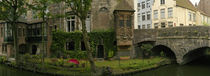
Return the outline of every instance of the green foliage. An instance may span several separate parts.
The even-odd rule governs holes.
[[[41,56],[39,55],[35,55],[25,54],[22,56],[22,60],[24,64],[36,64],[41,63],[40,58],[41,60]]]
[[[162,51],[161,50],[160,55],[161,57],[165,57],[166,56],[164,52]]]
[[[0,56],[0,63],[5,63],[7,61],[7,57],[3,56]]]
[[[63,66],[64,64],[64,60],[65,59],[62,58],[58,59],[58,61],[56,63],[57,66]]]
[[[208,22],[203,22],[204,27],[205,26],[209,26],[210,24],[206,23]]]
[[[69,32],[71,33],[67,32],[59,31],[54,31],[53,34],[53,39],[52,43],[51,50],[53,54],[51,54],[55,57],[66,56],[70,56],[68,57],[80,59],[86,58],[87,55],[84,53],[87,51],[80,51],[80,44],[82,40],[83,42],[83,37],[81,32]],[[115,33],[112,31],[107,31],[109,32],[102,31],[104,32],[91,32],[88,34],[90,37],[90,45],[93,50],[92,53],[93,51],[93,56],[95,56],[97,44],[98,46],[100,42],[103,41],[106,55],[107,57],[109,53],[109,57],[111,57],[114,53],[115,55],[116,50],[116,46],[114,44],[115,40],[116,41],[115,37]],[[75,42],[75,50],[71,51],[67,50],[66,51],[64,47],[66,42],[70,42],[73,41]]]
[[[144,56],[149,57],[151,55],[152,51],[151,51],[153,47],[151,44],[144,44],[140,47],[143,52]]]
[[[19,18],[19,17],[25,13],[26,13],[26,7],[25,6],[27,2],[26,0],[2,0],[0,3],[0,11],[1,15],[0,13],[0,19],[5,21],[12,22],[16,22]]]
[[[86,51],[66,51],[64,52],[64,56],[65,56],[69,58],[82,59],[86,59],[87,57]]]
[[[81,20],[81,22],[83,18],[85,20],[87,17],[88,13],[89,13],[91,8],[91,4],[92,0],[65,0],[65,1],[70,8],[71,8],[73,13],[78,16]]]

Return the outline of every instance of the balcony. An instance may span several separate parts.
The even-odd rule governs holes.
[[[6,37],[4,38],[4,42],[10,43],[8,42],[13,42],[13,37],[11,36]]]
[[[42,36],[27,36],[26,39],[27,42],[42,42]],[[47,36],[44,36],[44,41],[47,41]]]

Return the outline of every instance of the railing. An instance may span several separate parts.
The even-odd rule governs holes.
[[[41,42],[42,40],[42,36],[28,36],[27,38],[26,36],[26,41],[29,42]],[[44,41],[47,41],[47,36],[44,36]]]

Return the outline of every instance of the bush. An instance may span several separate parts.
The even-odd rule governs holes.
[[[65,57],[68,58],[82,59],[86,59],[87,57],[86,51],[65,51]]]
[[[144,44],[140,47],[143,52],[143,56],[148,58],[148,56],[149,58],[152,52],[151,49],[152,51],[153,46],[150,44]]]
[[[1,56],[0,59],[0,63],[5,63],[7,61],[7,57],[3,56]]]
[[[64,64],[64,59],[60,58],[62,59],[58,59],[57,63],[56,61],[56,66],[63,66]]]

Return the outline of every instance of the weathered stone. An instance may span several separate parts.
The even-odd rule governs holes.
[[[138,44],[139,43],[147,41],[151,41],[155,42],[155,44],[154,46],[162,45],[167,47],[171,49],[174,53],[175,54],[177,59],[177,63],[182,64],[184,64],[194,59],[203,55],[203,50],[202,52],[198,52],[198,55],[188,56],[189,53],[194,52],[194,50],[201,48],[210,47],[210,42],[209,35],[210,27],[204,26],[194,26],[190,27],[178,27],[163,29],[150,29],[146,30],[146,29],[139,30],[135,30],[134,33],[134,45]],[[135,50],[137,50],[136,47]]]

